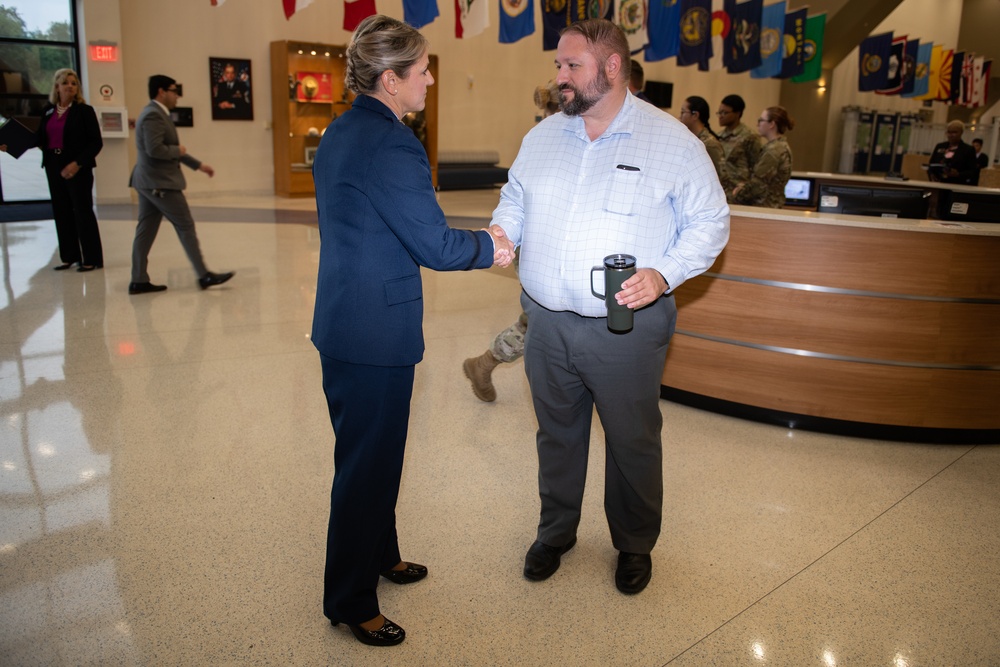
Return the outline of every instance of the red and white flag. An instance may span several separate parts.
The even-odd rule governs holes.
[[[488,0],[455,0],[456,22],[455,34],[457,38],[468,38],[482,33],[489,25]]]
[[[212,6],[220,6],[224,4],[226,0],[210,0]]]
[[[292,15],[310,5],[314,0],[282,0],[284,12],[287,20],[291,18]]]
[[[344,5],[344,18],[343,29],[348,32],[353,32],[364,19],[377,13],[375,0],[345,0]]]

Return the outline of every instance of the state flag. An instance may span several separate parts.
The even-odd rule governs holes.
[[[803,46],[803,70],[801,74],[792,77],[792,81],[798,83],[808,82],[818,79],[822,73],[822,57],[825,29],[826,13],[815,16],[809,17],[806,22]]]
[[[777,76],[781,71],[784,52],[784,31],[786,2],[783,1],[763,7],[761,20],[760,43],[761,64],[751,71],[751,78],[769,78]]]
[[[614,0],[614,21],[624,33],[628,41],[630,52],[634,54],[642,50],[648,42],[647,31],[646,0]]]
[[[439,15],[437,0],[403,0],[404,21],[413,27],[418,29],[433,22]]]
[[[870,36],[861,42],[859,54],[859,91],[873,91],[885,88],[888,81],[889,67],[889,61],[892,51],[892,42],[893,34],[889,32],[878,35]]]
[[[730,22],[730,30],[724,41],[724,53],[723,60],[728,72],[733,74],[748,71],[761,64],[760,40],[763,0],[748,0],[738,3],[733,0],[727,0],[726,9]]]
[[[914,67],[913,86],[911,91],[907,93],[904,85],[904,92],[900,95],[905,98],[912,98],[919,99],[926,95],[929,87],[932,54],[935,47],[940,53],[940,46],[936,47],[930,42],[919,44],[916,60]]]
[[[712,29],[711,0],[681,0],[680,21],[679,25],[680,43],[677,58],[677,65],[682,66],[697,65],[703,71],[707,71],[712,54],[711,29]]]
[[[971,104],[970,106],[975,107],[984,106],[987,102],[989,97],[988,92],[991,74],[992,60],[987,60],[981,56],[975,60],[974,79]]]
[[[803,8],[789,13],[785,17],[784,40],[784,53],[781,70],[776,78],[787,79],[801,74],[804,67],[804,49],[805,27],[807,19],[807,9]]]
[[[313,2],[313,0],[282,0],[283,8],[287,21],[298,11],[302,10]]]
[[[489,25],[489,17],[487,0],[455,0],[455,10],[456,14],[455,31],[456,37],[460,39],[469,38],[481,34]]]
[[[730,18],[726,8],[729,3],[736,0],[712,0],[711,31],[711,53],[706,67],[699,66],[699,70],[722,70],[725,65],[724,60],[725,40],[729,33],[731,27]]]
[[[940,101],[948,101],[951,95],[952,77],[952,70],[955,54],[954,49],[942,49],[941,56],[936,81],[935,96],[933,99]],[[931,85],[935,85],[933,81]]]
[[[906,41],[903,63],[902,76],[902,88],[900,92],[900,96],[911,96],[915,86],[915,72],[919,49],[919,40],[915,39]]]
[[[961,104],[961,99],[963,84],[963,70],[966,58],[966,52],[955,52],[953,55],[950,77],[950,88],[948,96],[945,100],[952,104]]]
[[[892,42],[888,63],[886,77],[886,84],[881,88],[874,92],[885,95],[895,95],[902,91],[902,74],[907,36],[894,36]]]
[[[525,37],[534,33],[535,29],[533,0],[499,0],[499,42],[506,44],[514,43]]]
[[[676,56],[679,50],[680,40],[679,26],[680,22],[680,0],[650,0],[648,7],[647,28],[649,38],[644,55],[645,62],[653,62]]]

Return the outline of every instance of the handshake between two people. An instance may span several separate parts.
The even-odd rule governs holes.
[[[492,225],[485,230],[493,237],[494,249],[494,265],[504,269],[511,264],[515,256],[515,252],[514,244],[507,238],[503,229],[497,225]]]

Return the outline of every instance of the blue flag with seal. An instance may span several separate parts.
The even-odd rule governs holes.
[[[929,88],[931,65],[931,60],[934,44],[931,42],[919,44],[916,61],[914,69],[914,78],[913,89],[909,93],[905,92],[900,96],[907,98],[916,98],[924,96],[929,92]]]
[[[439,15],[438,5],[436,0],[403,0],[404,20],[406,23],[417,29],[429,24],[435,20]]]
[[[560,31],[569,24],[568,4],[566,0],[542,0],[543,40],[543,51],[555,50],[558,45]]]
[[[907,40],[907,36],[894,36],[892,42],[892,46],[888,64],[887,83],[883,88],[875,91],[876,93],[886,95],[897,95],[902,91],[904,70],[905,54]]]
[[[680,45],[680,16],[681,4],[680,0],[650,0],[648,11],[648,36],[649,40],[645,50],[644,59],[648,62],[653,62],[676,56]]]
[[[738,3],[734,0],[725,0],[725,10],[730,20],[730,28],[724,40],[723,63],[729,73],[734,74],[748,71],[760,65],[761,61],[759,36],[760,36],[763,0],[748,0]]]
[[[515,43],[521,39],[534,33],[535,29],[533,0],[499,0],[499,42],[505,44]]]
[[[785,15],[784,42],[784,52],[781,70],[776,78],[785,79],[800,75],[804,68],[804,50],[805,28],[807,17],[807,9],[803,8],[789,13]]]
[[[893,32],[889,32],[878,35],[871,36],[862,41],[859,52],[859,91],[873,91],[887,87],[889,72],[889,61],[892,51]]]
[[[904,53],[902,80],[902,87],[900,92],[900,96],[912,93],[915,86],[915,71],[919,48],[919,39],[915,39],[906,41]]]
[[[781,72],[784,53],[785,1],[781,1],[775,4],[764,6],[761,19],[760,48],[761,64],[751,71],[751,78],[769,78],[777,76]]]
[[[677,58],[677,65],[682,66],[698,65],[703,71],[707,71],[712,55],[711,33],[712,11],[711,0],[681,0],[679,29],[680,33],[680,43]]]

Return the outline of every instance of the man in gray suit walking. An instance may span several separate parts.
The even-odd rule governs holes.
[[[139,196],[139,213],[132,253],[132,271],[129,295],[167,290],[167,286],[151,284],[147,270],[148,255],[164,216],[173,224],[182,245],[196,272],[201,289],[224,283],[234,276],[233,272],[218,274],[208,271],[203,259],[195,229],[195,224],[183,193],[186,183],[180,164],[213,176],[215,170],[186,153],[185,147],[180,144],[176,129],[170,117],[170,111],[176,107],[180,93],[175,79],[162,75],[150,76],[148,87],[150,102],[140,114],[136,124],[137,161],[130,179],[130,186],[135,188]]]

